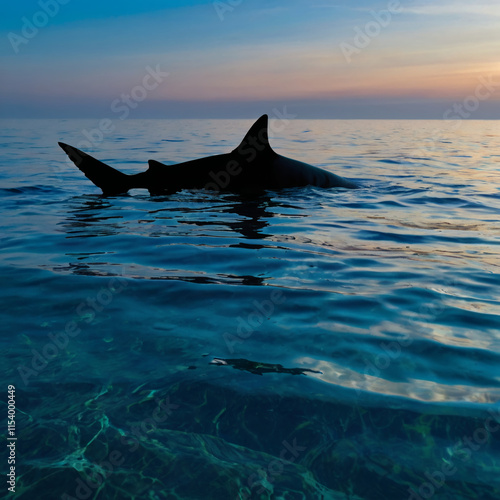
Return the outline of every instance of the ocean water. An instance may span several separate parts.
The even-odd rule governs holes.
[[[363,499],[500,499],[500,126],[495,122],[297,120],[271,120],[271,143],[277,152],[321,167],[358,182],[360,190],[301,188],[250,196],[192,190],[155,198],[140,190],[108,199],[70,163],[56,141],[74,145],[128,173],[144,171],[148,158],[173,163],[233,150],[253,122],[249,120],[116,120],[113,133],[97,133],[98,120],[3,120],[0,141],[1,308],[2,406],[7,417],[8,385],[15,386],[15,441],[7,441],[7,418],[0,430],[3,443],[14,444],[16,492],[10,493],[4,480],[0,496],[19,499],[270,499]],[[9,470],[4,452],[3,474]]]

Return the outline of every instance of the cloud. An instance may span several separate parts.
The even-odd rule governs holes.
[[[463,15],[486,16],[500,17],[500,11],[498,1],[494,0],[494,1],[470,2],[457,2],[457,1],[434,3],[422,3],[421,5],[411,6],[404,6],[405,11],[410,13],[431,16],[450,16]]]

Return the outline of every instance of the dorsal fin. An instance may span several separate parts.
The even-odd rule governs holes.
[[[269,143],[268,132],[268,115],[264,114],[254,123],[247,133],[238,147],[233,151],[237,151],[243,148],[255,146],[255,144],[262,145],[257,147],[258,150],[263,152],[266,151],[273,151]],[[260,146],[264,146],[263,148]]]
[[[157,171],[165,168],[168,166],[164,164],[155,160],[151,160],[151,158],[148,162],[149,170],[154,171],[152,172]]]

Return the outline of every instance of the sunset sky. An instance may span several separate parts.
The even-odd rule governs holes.
[[[470,118],[500,118],[500,2],[496,0],[460,1],[400,0],[279,0],[163,1],[24,0],[10,3],[0,17],[1,117],[99,117],[128,107],[129,117],[254,117],[275,107],[283,107],[303,118],[443,118],[443,114],[455,104],[468,106]],[[154,68],[157,76],[147,76]]]

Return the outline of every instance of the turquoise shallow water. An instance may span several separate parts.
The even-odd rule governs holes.
[[[83,142],[98,120],[3,121],[0,141],[1,264],[2,379],[7,403],[7,384],[16,386],[16,498],[181,499],[500,499],[500,304],[498,291],[500,260],[500,131],[498,122],[465,121],[458,127],[440,121],[272,121],[271,142],[277,152],[321,167],[358,182],[360,190],[300,188],[251,197],[195,191],[155,198],[138,189],[125,196],[105,198],[66,158],[56,141],[81,147],[107,163],[128,172],[143,171],[149,158],[172,163],[232,150],[253,122],[246,120],[131,120],[114,124],[117,130],[87,148]]]

